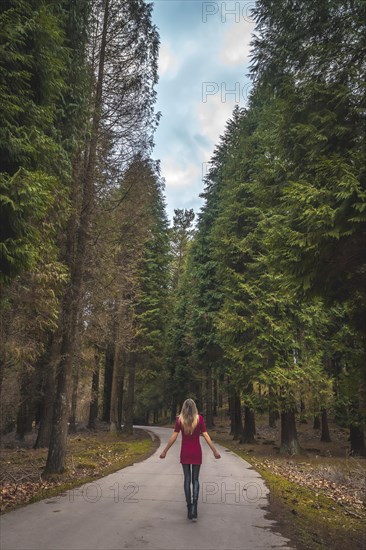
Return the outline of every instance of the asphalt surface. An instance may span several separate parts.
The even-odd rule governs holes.
[[[148,430],[160,438],[160,445],[156,452],[147,459],[101,479],[65,493],[61,496],[40,501],[4,515],[0,519],[0,550],[112,550],[116,549],[161,550],[253,550],[276,548],[290,549],[289,541],[276,532],[276,524],[265,517],[269,492],[259,474],[246,462],[230,451],[214,443],[221,455],[221,459],[215,459],[207,443],[201,438],[203,460],[199,476],[200,486],[197,521],[188,520],[183,485],[183,470],[179,461],[181,434],[170,449],[165,459],[158,458],[173,431],[169,428],[148,426]]]

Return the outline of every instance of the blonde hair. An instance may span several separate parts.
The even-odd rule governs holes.
[[[185,434],[192,434],[196,427],[199,421],[199,416],[196,404],[192,399],[186,399],[182,406],[181,412],[178,418],[179,418]]]

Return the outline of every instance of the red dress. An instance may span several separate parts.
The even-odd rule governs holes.
[[[202,451],[200,443],[200,432],[207,432],[204,420],[202,415],[199,415],[199,421],[192,434],[193,435],[185,434],[184,432],[178,416],[176,420],[174,431],[179,433],[180,430],[182,433],[182,440],[180,456],[180,463],[185,464],[202,464]]]

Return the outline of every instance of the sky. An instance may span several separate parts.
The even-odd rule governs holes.
[[[193,208],[196,214],[204,202],[199,196],[203,189],[203,178],[214,149],[236,104],[244,108],[251,85],[248,75],[251,34],[255,28],[249,10],[256,3],[243,1],[219,2],[195,0],[153,0],[153,22],[157,26],[160,36],[159,75],[156,110],[163,114],[155,136],[155,146],[153,157],[161,160],[161,173],[166,183],[165,191],[168,217],[172,220],[175,208]]]

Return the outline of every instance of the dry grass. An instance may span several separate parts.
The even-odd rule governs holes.
[[[297,456],[282,456],[279,452],[279,430],[267,427],[267,417],[257,418],[257,444],[252,445],[242,444],[229,435],[229,420],[221,415],[209,432],[214,441],[228,447],[250,463],[263,476],[271,491],[269,510],[271,517],[276,520],[280,531],[291,539],[298,550],[344,550],[345,546],[354,549],[366,549],[366,460],[362,458],[349,457],[348,431],[331,424],[330,428],[332,443],[320,443],[320,433],[307,424],[299,424],[298,429],[299,439],[303,452]]]
[[[95,433],[84,432],[69,437],[65,474],[45,478],[42,473],[45,465],[47,454],[47,449],[34,449],[30,446],[32,438],[25,442],[26,447],[18,448],[12,444],[10,436],[7,442],[8,448],[2,448],[0,460],[1,474],[1,512],[8,512],[22,505],[51,496],[121,469],[147,457],[155,451],[158,442],[153,442],[148,434],[142,430],[135,429],[133,436],[125,436],[121,434],[110,434],[107,430],[102,430]]]

